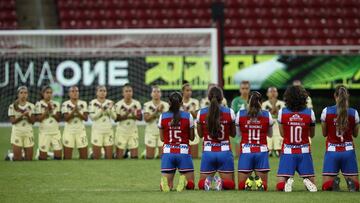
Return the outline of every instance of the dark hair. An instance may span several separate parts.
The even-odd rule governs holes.
[[[40,97],[41,95],[41,99],[45,99],[44,98],[43,94],[45,93],[45,90],[46,92],[49,88],[51,90],[53,89],[49,86],[47,85],[42,87]]]
[[[336,103],[337,109],[337,120],[336,118],[337,129],[341,132],[343,132],[347,130],[348,122],[348,100],[349,94],[347,89],[344,85],[340,85],[336,87],[335,92],[335,96],[338,98]]]
[[[214,86],[209,90],[208,94],[208,98],[210,102],[209,109],[207,116],[207,127],[210,137],[214,138],[214,139],[218,138],[221,134],[220,114],[220,106],[221,102],[223,99],[223,94],[222,90],[218,87]]]
[[[261,104],[262,96],[258,91],[254,91],[250,93],[250,96],[248,102],[249,106],[248,107],[248,116],[250,116],[252,118],[256,118],[261,110]]]
[[[186,87],[191,87],[190,83],[184,83],[182,86],[182,91],[184,91]]]
[[[171,122],[171,126],[174,126],[179,125],[180,119],[180,108],[182,101],[182,97],[180,93],[178,92],[174,92],[169,95],[169,105],[170,103],[169,111],[173,113],[173,118]]]
[[[241,80],[240,86],[243,85],[249,85],[250,87],[250,82],[247,80],[243,80],[242,82]]]
[[[286,90],[284,94],[284,100],[287,107],[288,108],[292,111],[300,111],[306,108],[308,94],[306,90],[301,86],[297,86],[291,85]]]

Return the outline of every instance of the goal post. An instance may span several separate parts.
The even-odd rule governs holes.
[[[83,30],[28,30],[0,31],[0,92],[2,96],[0,100],[0,122],[7,122],[7,106],[16,99],[16,88],[21,85],[26,85],[30,90],[29,101],[34,102],[40,98],[39,92],[42,86],[50,84],[57,84],[62,91],[59,90],[59,99],[67,99],[67,89],[73,85],[79,86],[82,99],[89,101],[95,97],[95,89],[97,85],[106,85],[108,89],[108,98],[115,100],[121,99],[121,87],[126,83],[131,83],[134,87],[134,97],[142,102],[149,100],[152,85],[160,86],[166,97],[171,91],[180,90],[184,80],[190,81],[194,91],[193,95],[199,99],[205,95],[206,88],[209,83],[218,83],[218,43],[217,30],[213,28],[200,28],[198,29],[157,29]]]

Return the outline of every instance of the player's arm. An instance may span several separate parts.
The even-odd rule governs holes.
[[[353,137],[357,138],[356,137],[358,136],[360,124],[359,123],[359,116],[358,111],[355,111],[355,124],[353,132]]]
[[[75,108],[69,113],[67,112],[63,113],[64,117],[64,119],[67,123],[68,122],[72,119],[75,118],[76,109]]]
[[[192,142],[193,141],[195,137],[194,128],[190,128],[189,134],[189,138]],[[200,135],[199,134],[199,136],[200,136]]]
[[[18,123],[24,119],[23,116],[21,116],[17,118],[14,116],[10,116],[9,118],[11,123],[13,124],[17,124]]]
[[[278,116],[277,120],[279,128],[280,135],[283,139],[284,137],[284,131],[282,121],[282,110],[281,108],[278,112]]]
[[[157,115],[156,117],[156,113],[151,115],[150,113],[146,112],[144,114],[144,118],[145,122],[150,122],[155,119],[156,119]]]
[[[196,129],[199,137],[202,138],[203,138],[202,125],[201,127],[200,116],[200,112],[199,110],[196,117],[196,121],[195,121],[197,124]]]
[[[143,119],[143,115],[141,111],[141,105],[139,102],[137,106],[137,111],[133,112],[135,113],[135,119],[141,121]]]
[[[51,116],[58,122],[60,122],[61,118],[61,113],[59,112],[57,112]]]
[[[327,137],[327,133],[326,118],[326,114],[327,108],[324,108],[321,114],[321,118],[319,119],[321,119],[322,135],[325,137]]]
[[[231,137],[235,137],[236,135],[236,127],[234,122],[232,123],[231,124],[230,131],[230,135]]]
[[[316,135],[315,134],[316,120],[314,111],[312,109],[311,112],[311,117],[310,132],[310,138],[312,138]]]
[[[354,135],[352,136],[356,138],[358,136],[360,124],[356,124],[354,128],[353,134]]]
[[[268,130],[267,137],[271,138],[273,135],[273,128],[271,125]]]
[[[35,123],[36,119],[34,114],[29,115],[31,114],[27,111],[23,113],[23,115],[24,119],[28,121],[28,122],[32,124]]]
[[[82,113],[78,111],[77,117],[84,121],[88,120],[88,112],[86,112]]]
[[[310,126],[310,138],[313,138],[315,135],[315,124],[314,126]]]
[[[164,130],[160,128],[159,130],[160,134],[160,139],[163,143],[164,141]]]
[[[90,104],[89,112],[89,116],[91,119],[91,120],[95,121],[99,119],[102,115],[104,113],[104,109],[103,108],[95,109],[97,108],[93,105],[95,104]]]

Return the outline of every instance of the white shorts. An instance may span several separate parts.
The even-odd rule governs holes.
[[[39,132],[39,139],[38,146],[41,152],[48,152],[51,147],[54,151],[57,151],[62,150],[61,134],[59,130],[57,133],[43,133]]]
[[[34,145],[34,139],[33,132],[32,130],[28,132],[23,132],[15,131],[13,128],[11,135],[11,144],[15,145],[16,146],[26,148],[33,147]]]
[[[106,132],[98,130],[92,130],[91,137],[91,141],[92,145],[98,146],[101,147],[108,146],[112,146],[114,143],[114,138],[113,131],[108,131]]]
[[[66,147],[71,148],[75,148],[75,146],[78,148],[83,148],[88,146],[88,140],[86,134],[85,128],[84,128],[81,130],[73,130],[64,128],[63,137],[63,145]]]
[[[145,145],[149,147],[155,148],[156,147],[161,147],[163,146],[163,142],[160,139],[160,135],[158,134],[154,134],[146,133],[145,136]]]
[[[128,148],[129,149],[133,149],[138,148],[138,133],[137,129],[131,132],[127,132],[122,130],[118,130],[117,128],[115,136],[115,146],[120,149],[124,149]]]

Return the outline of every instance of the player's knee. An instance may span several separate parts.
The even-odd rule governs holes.
[[[198,187],[200,190],[204,190],[205,183],[205,179],[200,179],[198,183]]]
[[[235,189],[235,182],[232,180],[228,179],[224,179],[223,182],[223,188],[226,190],[231,190]]]
[[[194,182],[192,181],[194,180],[188,180],[187,182],[186,189],[189,190],[194,190],[195,186]]]
[[[332,190],[333,180],[329,180],[329,181],[324,182],[322,186],[322,190],[325,191],[327,191]]]
[[[284,191],[285,186],[285,182],[280,182],[278,183],[277,183],[276,187],[277,191]]]
[[[238,190],[244,190],[245,188],[245,181],[242,181],[238,183]]]

